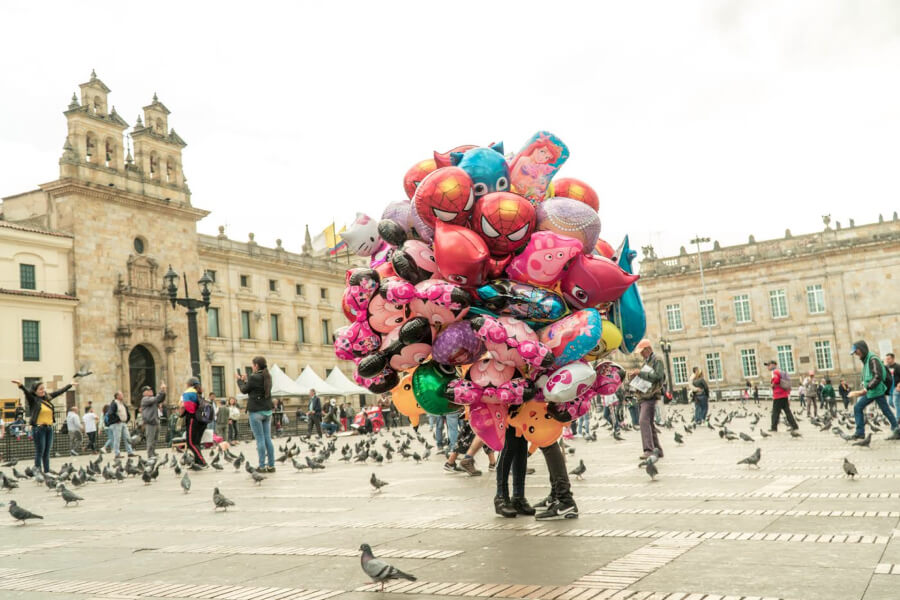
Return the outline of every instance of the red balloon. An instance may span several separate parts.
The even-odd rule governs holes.
[[[533,205],[525,197],[509,192],[493,192],[483,196],[476,202],[472,217],[471,227],[484,239],[491,254],[496,257],[507,256],[527,244],[535,227],[536,215]]]
[[[446,223],[442,221],[436,221],[434,252],[435,261],[442,277],[447,281],[465,287],[477,287],[485,281],[485,272],[490,256],[486,243],[477,233],[467,228]]]
[[[595,190],[583,181],[573,178],[561,178],[553,182],[553,195],[560,197],[566,197],[581,201],[590,206],[597,212],[599,209],[599,198]]]
[[[409,169],[404,176],[404,182],[403,180],[404,189],[408,198],[412,199],[415,192],[418,186],[424,179],[427,175],[437,169],[437,166],[434,159],[426,159],[418,162]]]
[[[413,207],[417,216],[429,227],[434,228],[436,221],[460,225],[466,224],[475,202],[472,187],[472,181],[466,172],[457,167],[444,167],[429,174],[420,184],[416,190],[412,200]]]
[[[606,258],[612,259],[615,255],[615,249],[607,242],[601,238],[600,238],[595,246],[595,251],[602,256]]]
[[[479,147],[475,145],[460,145],[444,153],[440,153],[435,150],[433,154],[434,160],[438,168],[453,166],[451,155],[455,153],[464,153],[468,150]]]
[[[638,280],[639,276],[627,273],[613,261],[603,257],[580,254],[573,259],[567,266],[560,283],[560,288],[564,298],[571,307],[577,309],[593,308],[603,303],[612,302],[618,299],[632,283]]]

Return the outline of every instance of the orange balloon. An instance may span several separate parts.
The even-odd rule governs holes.
[[[412,371],[402,377],[399,384],[391,391],[393,403],[399,412],[410,419],[411,425],[414,427],[418,426],[420,417],[426,413],[416,400],[413,392],[412,381]]]
[[[508,424],[515,429],[516,433],[519,437],[524,436],[529,443],[529,453],[533,453],[536,449],[545,447],[559,439],[566,424],[560,422],[548,415],[546,402],[531,400],[520,405],[515,415],[508,417]]]
[[[595,249],[600,255],[605,257],[611,259],[615,256],[615,250],[609,243],[602,239],[598,239]]]
[[[599,198],[595,190],[583,181],[573,178],[562,178],[553,182],[552,195],[558,197],[566,197],[578,200],[592,207],[595,211],[599,211]]]

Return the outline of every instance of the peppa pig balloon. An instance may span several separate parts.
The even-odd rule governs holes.
[[[537,206],[537,231],[551,231],[566,236],[573,237],[582,243],[583,252],[590,253],[596,244],[600,234],[601,226],[599,216],[596,211],[580,201],[569,198],[554,197],[546,200]]]
[[[595,307],[601,304],[616,301],[640,276],[627,273],[609,259],[597,256],[580,255],[567,265],[560,282],[560,288],[564,298],[571,307],[577,309]]]
[[[562,275],[565,267],[574,257],[581,254],[583,249],[582,243],[574,238],[547,231],[540,231],[533,234],[524,250],[512,259],[507,269],[508,276],[515,281],[547,288],[551,288],[558,282]]]

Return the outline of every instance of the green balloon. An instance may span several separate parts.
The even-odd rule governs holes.
[[[448,384],[457,376],[454,368],[441,365],[433,361],[428,361],[417,367],[412,376],[413,393],[420,406],[428,413],[434,415],[444,415],[455,411],[459,408],[448,401],[446,394]]]

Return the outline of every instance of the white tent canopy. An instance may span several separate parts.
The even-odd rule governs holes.
[[[331,385],[336,388],[341,389],[344,395],[359,394],[372,394],[369,390],[358,385],[351,381],[336,365],[326,379],[326,383]]]
[[[308,391],[300,387],[283,372],[278,365],[273,365],[269,370],[272,381],[271,397],[298,397],[306,394]]]
[[[321,379],[309,365],[306,365],[300,375],[294,380],[294,384],[301,390],[301,395],[308,396],[310,389],[315,389],[317,394],[327,396],[344,396],[345,392]]]

